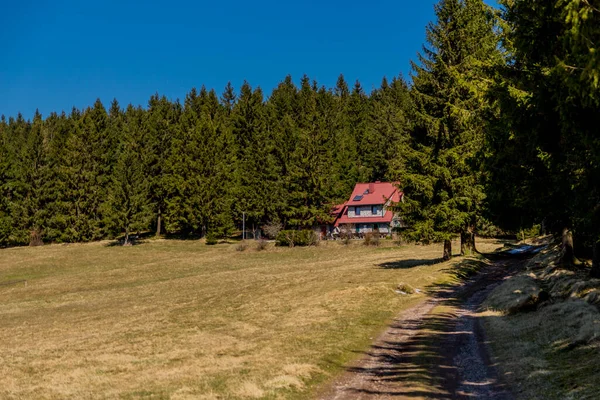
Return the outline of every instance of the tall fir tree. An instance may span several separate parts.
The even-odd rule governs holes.
[[[444,241],[444,259],[451,257],[451,238],[461,234],[461,253],[467,254],[475,250],[474,229],[485,197],[477,158],[483,144],[483,126],[479,111],[484,104],[485,86],[482,87],[482,68],[499,59],[498,42],[494,30],[493,12],[480,0],[442,0],[434,6],[437,21],[427,26],[427,43],[419,57],[419,63],[412,63],[414,68],[412,95],[415,105],[415,127],[410,145],[400,148],[405,156],[399,160],[397,167],[398,175],[406,199],[400,208],[409,227],[406,234],[409,238],[425,242]]]
[[[179,102],[171,103],[166,97],[155,94],[149,100],[146,116],[143,123],[146,134],[144,150],[147,154],[145,161],[145,168],[150,187],[149,188],[150,204],[154,217],[154,228],[156,236],[163,234],[165,230],[163,221],[167,206],[170,175],[168,164],[171,155],[172,141],[179,131],[179,122],[182,110]]]
[[[270,221],[275,219],[281,206],[281,195],[282,191],[280,170],[275,153],[275,142],[267,123],[267,113],[261,88],[254,89],[245,81],[240,90],[239,98],[232,112],[232,132],[235,143],[236,161],[236,170],[233,184],[236,190],[234,206],[236,220],[241,221],[244,213],[246,220],[246,226],[257,232],[259,228]]]
[[[125,233],[123,245],[130,245],[130,234],[135,231],[139,232],[148,228],[151,215],[149,204],[149,188],[150,184],[145,171],[147,153],[144,152],[145,134],[143,127],[143,122],[145,115],[145,110],[129,105],[123,116],[117,104],[113,103],[111,110],[111,123],[120,128],[119,143],[115,157],[111,182],[108,186],[108,194],[104,212],[106,225],[109,231],[114,234]]]
[[[337,198],[341,202],[345,201],[350,195],[355,185],[359,180],[359,171],[360,165],[358,153],[358,146],[349,113],[350,101],[350,91],[343,75],[339,75],[333,94],[336,102],[335,106],[334,123],[335,136],[334,140],[335,146],[332,156],[333,170],[333,188],[332,197]]]

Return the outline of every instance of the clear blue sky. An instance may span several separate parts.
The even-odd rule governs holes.
[[[351,84],[358,78],[368,91],[379,84],[383,76],[391,77],[403,73],[408,78],[410,63],[423,44],[426,23],[433,19],[433,0],[334,0],[291,2],[270,0],[194,1],[67,1],[63,0],[13,1],[3,1],[0,17],[0,43],[2,47],[0,62],[0,114],[15,116],[19,111],[30,119],[37,107],[45,117],[51,112],[88,107],[99,97],[107,106],[114,97],[124,106],[129,103],[146,105],[150,95],[157,92],[173,99],[183,99],[191,87],[215,88],[219,94],[229,80],[237,89],[245,79],[254,87],[260,85],[267,94],[289,73],[297,82],[304,73],[328,87],[332,87],[341,72]]]

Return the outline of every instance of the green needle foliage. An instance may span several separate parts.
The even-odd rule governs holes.
[[[450,256],[450,239],[461,234],[463,254],[474,251],[474,229],[485,198],[483,180],[479,160],[484,141],[483,111],[486,107],[486,69],[501,60],[494,29],[495,25],[492,10],[479,0],[442,0],[435,7],[437,21],[427,26],[427,44],[419,55],[417,63],[413,63],[414,74],[411,94],[414,102],[413,133],[409,142],[400,144],[401,157],[395,157],[397,175],[405,195],[405,200],[400,209],[408,226],[405,237],[425,243],[443,241],[447,244],[445,258]]]

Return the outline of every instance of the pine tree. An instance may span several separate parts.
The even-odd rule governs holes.
[[[501,208],[502,203],[527,222],[543,222],[544,228],[553,233],[573,231],[581,249],[587,247],[596,249],[594,265],[600,276],[600,187],[597,178],[600,172],[600,146],[597,139],[597,126],[600,121],[597,110],[599,104],[596,44],[600,41],[600,12],[587,2],[565,1],[554,4],[537,0],[532,2],[518,1],[504,2],[504,41],[508,52],[506,66],[499,70],[493,94],[503,112],[491,121],[488,139],[491,154],[488,159],[491,182],[489,186],[491,209],[501,224],[515,226],[519,222],[506,217]],[[499,185],[511,177],[518,177],[519,189],[508,193]],[[574,262],[573,253],[569,251],[563,261],[569,264]]]
[[[316,84],[311,85],[309,77],[304,76],[301,81],[301,86],[297,96],[298,111],[297,115],[298,131],[298,144],[292,156],[291,167],[288,172],[290,179],[288,208],[284,211],[290,225],[298,227],[310,227],[329,218],[329,209],[332,204],[329,195],[332,186],[330,166],[334,121],[333,117],[334,109],[334,101],[332,93],[322,90],[315,90]]]
[[[392,80],[391,84],[383,77],[381,87],[372,93],[370,99],[371,103],[367,136],[368,140],[364,141],[365,153],[365,162],[372,171],[369,181],[381,181],[387,179],[390,173],[391,162],[402,156],[397,150],[406,143],[410,130],[410,126],[408,114],[410,110],[410,97],[408,84],[400,77]]]
[[[434,241],[444,241],[444,259],[451,257],[451,238],[461,234],[461,253],[474,252],[474,228],[485,197],[477,157],[483,143],[483,125],[478,112],[484,104],[485,87],[481,87],[481,69],[499,58],[493,20],[491,12],[480,0],[441,0],[435,7],[437,21],[427,27],[427,45],[419,56],[419,63],[413,63],[414,72],[412,94],[415,104],[415,127],[410,145],[400,149],[406,155],[397,167],[406,201],[401,205],[408,228],[407,234],[409,238],[425,242]]]
[[[235,105],[237,98],[236,94],[231,82],[228,82],[221,97],[221,103],[226,110],[226,115],[230,115]]]
[[[111,109],[111,118],[114,124],[121,128],[120,141],[117,152],[111,180],[108,190],[108,197],[105,206],[106,224],[112,232],[119,233],[125,231],[124,245],[130,245],[130,232],[145,230],[149,225],[149,221],[151,216],[148,192],[150,182],[147,178],[145,167],[147,163],[145,158],[147,155],[144,151],[145,133],[143,129],[144,110],[129,105],[124,116],[124,122],[120,115],[120,111],[116,109]]]
[[[168,166],[168,161],[171,157],[172,141],[179,129],[179,121],[181,113],[181,107],[179,103],[170,103],[166,97],[155,94],[149,100],[147,113],[143,123],[146,138],[144,149],[147,155],[145,162],[145,168],[150,187],[149,188],[150,203],[154,217],[156,236],[161,235],[164,231],[163,216],[166,210],[168,198],[168,182],[170,178]]]
[[[41,240],[45,223],[44,171],[47,167],[46,163],[45,148],[47,144],[44,137],[43,120],[41,114],[36,110],[32,123],[26,123],[20,114],[15,122],[14,134],[16,139],[15,156],[13,194],[11,213],[14,223],[13,227],[15,236],[18,242],[26,242],[27,238],[31,238],[30,244],[35,244]]]
[[[61,242],[68,241],[66,221],[66,215],[68,215],[68,204],[65,200],[65,180],[61,169],[64,162],[66,144],[70,133],[70,124],[64,111],[60,116],[52,112],[43,124],[44,164],[40,171],[41,175],[41,187],[43,206],[40,216],[42,217],[42,229],[45,240],[52,242]]]
[[[335,125],[335,139],[334,137],[335,149],[332,154],[333,170],[333,180],[332,197],[338,198],[338,204],[348,199],[356,183],[359,182],[359,166],[360,162],[358,154],[358,146],[349,115],[350,91],[343,75],[340,74],[333,92],[335,100],[335,113],[334,117]]]
[[[356,160],[358,172],[358,180],[362,182],[370,182],[373,174],[373,169],[369,162],[370,155],[369,150],[370,147],[368,133],[368,128],[370,108],[369,99],[358,80],[355,83],[350,96],[347,108],[348,118],[351,134],[357,147],[357,156]]]
[[[245,81],[240,90],[240,95],[232,113],[232,133],[236,151],[235,194],[234,210],[237,221],[241,221],[244,212],[246,216],[246,226],[252,228],[256,233],[262,225],[276,218],[281,205],[281,179],[280,168],[277,162],[274,138],[268,128],[267,121],[267,113],[261,88],[254,89]]]
[[[11,161],[13,160],[11,152],[9,150],[9,133],[8,122],[3,114],[0,118],[0,193],[4,194],[0,198],[0,247],[8,246],[11,242],[10,237],[13,223],[10,214],[10,210],[9,206],[11,198],[10,185],[10,171]]]

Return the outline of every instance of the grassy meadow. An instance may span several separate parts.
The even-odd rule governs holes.
[[[228,399],[263,398],[310,398],[321,384],[341,371],[345,363],[359,356],[393,315],[423,299],[424,294],[400,295],[394,291],[401,282],[423,290],[434,283],[450,279],[450,268],[456,261],[433,263],[442,253],[442,246],[393,246],[391,242],[378,247],[366,247],[357,242],[346,247],[337,241],[310,248],[273,248],[258,252],[252,242],[246,251],[236,251],[236,243],[207,246],[201,241],[152,240],[133,247],[110,246],[108,242],[46,246],[37,248],[13,248],[0,251],[0,398],[15,399],[113,398]],[[493,241],[479,241],[480,250],[491,250],[499,245]]]

